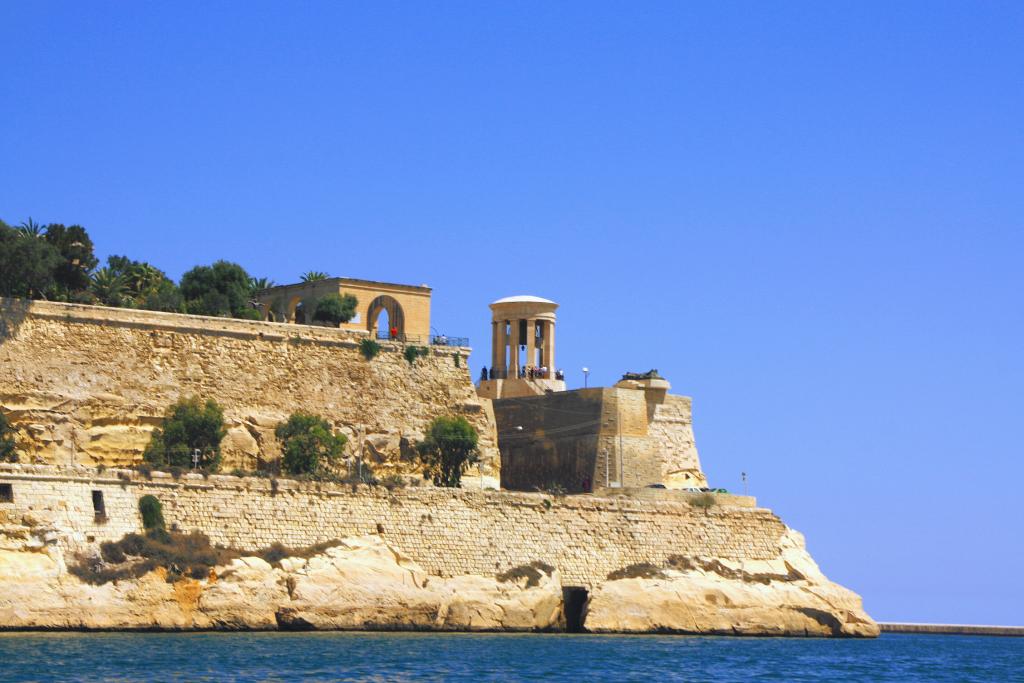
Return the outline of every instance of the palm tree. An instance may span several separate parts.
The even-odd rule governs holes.
[[[326,273],[321,271],[309,271],[301,275],[301,282],[311,282],[329,279],[330,276]]]
[[[110,269],[105,267],[97,270],[92,276],[90,290],[99,301],[108,306],[121,306],[126,290],[126,285],[123,277],[115,273]]]
[[[33,221],[33,220],[30,216],[27,221],[24,221],[16,228],[22,237],[41,238],[45,235],[45,227]]]
[[[154,290],[158,287],[165,277],[164,273],[150,263],[140,262],[131,265],[126,271],[123,276],[124,287],[133,297],[137,298]]]
[[[273,287],[277,284],[265,277],[257,278],[250,277],[249,282],[249,288],[250,296],[255,296],[262,291]]]

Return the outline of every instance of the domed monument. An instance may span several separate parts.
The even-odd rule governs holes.
[[[491,366],[479,383],[478,392],[481,397],[494,399],[533,396],[566,390],[563,374],[555,365],[555,328],[557,303],[540,297],[529,295],[518,295],[500,299],[490,304],[492,315],[492,343]]]

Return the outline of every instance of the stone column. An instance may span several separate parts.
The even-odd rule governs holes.
[[[536,321],[532,319],[527,321],[526,329],[527,339],[527,365],[536,365],[535,357],[536,358],[535,344],[536,340]]]
[[[552,379],[556,370],[555,359],[555,326],[554,321],[546,321],[545,326],[543,344],[543,351],[544,363],[549,369]]]
[[[498,350],[499,346],[498,329],[498,325],[497,321],[492,321],[492,351],[491,368],[494,369],[499,367],[499,361]]]
[[[519,356],[519,344],[521,343],[519,337],[519,320],[514,319],[510,321],[510,343],[509,341],[510,354],[509,373],[515,373],[514,377],[518,378],[518,370],[520,361]]]
[[[501,372],[507,369],[506,351],[508,340],[507,341],[506,325],[506,321],[497,321],[497,362],[497,366]]]

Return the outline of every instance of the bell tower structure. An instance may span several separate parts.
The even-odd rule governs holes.
[[[492,348],[490,368],[485,368],[486,376],[482,373],[478,388],[479,396],[494,399],[538,395],[565,390],[564,375],[555,363],[555,328],[557,303],[536,296],[520,295],[500,299],[490,304],[492,315]]]

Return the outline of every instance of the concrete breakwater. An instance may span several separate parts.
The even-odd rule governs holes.
[[[892,633],[929,634],[954,635],[974,635],[1020,637],[1024,637],[1024,626],[971,625],[878,622],[881,632]]]

